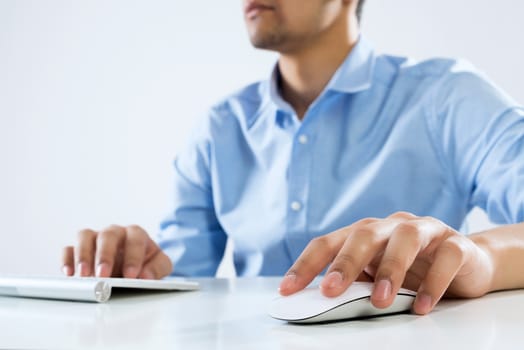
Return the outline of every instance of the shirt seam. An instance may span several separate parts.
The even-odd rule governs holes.
[[[463,199],[466,193],[459,184],[452,167],[445,155],[443,148],[442,141],[443,137],[441,128],[439,128],[437,124],[438,118],[437,105],[439,92],[442,82],[435,87],[431,99],[430,115],[425,118],[427,131],[431,145],[437,155],[440,162],[443,167],[444,173],[446,178],[452,177],[451,178],[455,190],[462,195]],[[431,135],[438,134],[438,139],[436,139]],[[433,121],[434,125],[430,125]],[[469,199],[468,204],[469,206]]]

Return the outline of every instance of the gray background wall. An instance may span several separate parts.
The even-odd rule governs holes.
[[[252,50],[245,34],[239,1],[103,0],[79,1],[0,0],[0,273],[59,273],[61,246],[74,242],[77,230],[86,227],[101,228],[112,223],[126,224],[137,223],[154,233],[168,206],[172,159],[181,145],[194,120],[213,102],[232,91],[250,82],[267,76],[275,59],[274,54]],[[452,0],[430,1],[404,0],[368,0],[365,10],[363,28],[365,35],[374,42],[379,51],[421,58],[436,56],[464,57],[472,61],[519,101],[524,103],[524,20],[524,2],[513,0]],[[481,212],[475,212],[470,219],[472,230],[490,226]],[[231,264],[225,264],[220,273],[231,274]]]

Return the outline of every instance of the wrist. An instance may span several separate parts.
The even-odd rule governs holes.
[[[502,289],[497,285],[499,284],[496,277],[498,262],[496,251],[496,247],[495,243],[491,237],[488,237],[482,233],[470,235],[470,238],[479,250],[478,258],[479,260],[479,266],[484,266],[486,274],[485,279],[484,294],[490,292]]]

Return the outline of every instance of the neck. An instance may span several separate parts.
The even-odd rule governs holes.
[[[346,19],[331,28],[320,36],[306,43],[301,47],[289,52],[281,53],[278,64],[281,76],[280,87],[282,96],[294,109],[298,118],[302,120],[309,107],[322,92],[338,68],[356,44],[358,40],[359,31],[357,26],[349,27]]]

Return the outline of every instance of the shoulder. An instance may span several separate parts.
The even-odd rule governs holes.
[[[456,95],[462,95],[472,93],[487,92],[491,94],[502,94],[502,90],[497,87],[487,76],[470,62],[464,59],[446,58],[433,58],[420,61],[405,58],[401,61],[398,57],[385,56],[389,59],[398,62],[398,75],[403,78],[427,82],[435,89],[435,93],[446,96]]]
[[[445,58],[433,58],[422,60],[416,60],[412,58],[399,56],[387,55],[380,55],[377,59],[378,67],[384,69],[384,67],[395,71],[397,78],[404,79],[438,83],[449,79],[458,78],[464,78],[473,77],[478,78],[483,75],[469,62],[463,59]]]
[[[194,143],[214,143],[219,138],[224,139],[228,137],[240,138],[255,120],[259,117],[268,101],[267,90],[268,81],[259,81],[246,86],[224,97],[214,104],[203,109],[203,113],[194,122],[189,138]]]
[[[230,94],[219,101],[211,107],[210,112],[211,121],[220,125],[233,123],[243,128],[248,126],[253,123],[255,119],[259,116],[267,103],[269,98],[268,92],[269,88],[269,81],[258,81],[244,87]]]
[[[431,100],[433,105],[442,107],[462,101],[467,100],[478,102],[482,100],[484,104],[495,105],[518,105],[485,74],[468,61],[463,59],[447,58],[432,58],[419,61],[405,57],[382,55],[377,57],[377,75],[386,68],[395,72],[395,82],[409,86],[411,91],[425,91]]]

